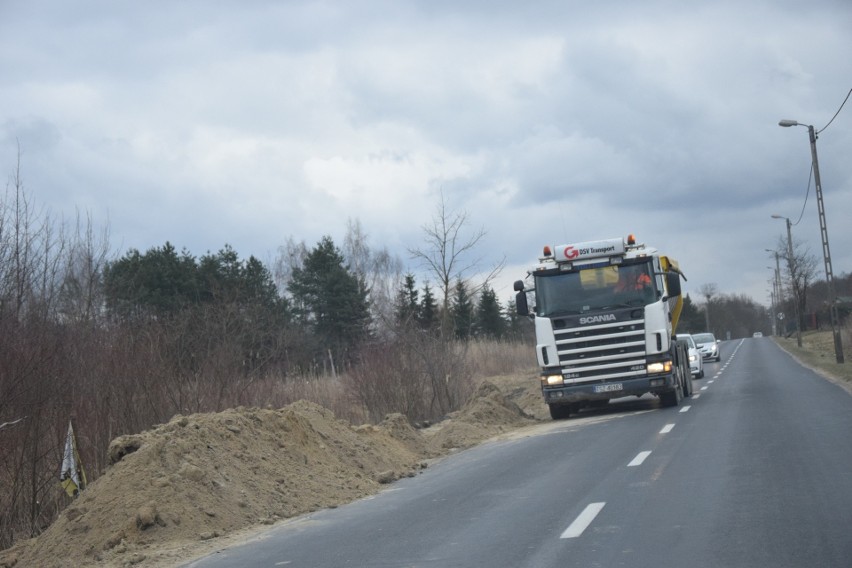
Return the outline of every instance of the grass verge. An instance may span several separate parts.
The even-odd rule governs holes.
[[[852,388],[852,345],[850,345],[850,328],[845,328],[842,332],[844,343],[843,348],[845,363],[837,364],[832,331],[810,331],[802,333],[802,347],[798,347],[795,336],[789,338],[779,337],[772,337],[777,344],[800,360],[804,364],[841,383],[848,389]]]

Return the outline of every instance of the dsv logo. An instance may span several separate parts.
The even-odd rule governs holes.
[[[564,255],[568,260],[575,258],[579,256],[579,250],[575,248],[572,246],[567,246],[564,250]]]

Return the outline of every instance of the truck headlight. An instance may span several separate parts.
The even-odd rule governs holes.
[[[542,376],[541,380],[545,384],[549,386],[560,385],[564,384],[563,376],[560,374],[554,374]]]
[[[650,363],[647,366],[647,374],[655,374],[666,373],[671,372],[672,368],[672,362],[669,360],[660,362]]]

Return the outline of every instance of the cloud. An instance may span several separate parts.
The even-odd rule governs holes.
[[[505,256],[515,271],[535,260],[543,244],[616,237],[631,232],[662,249],[674,250],[692,283],[717,282],[722,292],[746,292],[765,302],[765,249],[783,229],[768,214],[799,215],[805,197],[810,159],[806,129],[779,129],[779,118],[827,123],[850,88],[852,7],[840,0],[817,0],[804,9],[794,2],[604,3],[542,2],[533,7],[504,2],[255,2],[229,6],[195,2],[128,5],[33,3],[4,6],[0,27],[0,163],[13,170],[19,142],[26,186],[56,211],[86,210],[109,223],[120,246],[146,249],[170,241],[199,255],[229,243],[242,255],[266,257],[290,236],[313,245],[326,233],[341,243],[348,219],[359,219],[376,246],[385,246],[408,262],[407,249],[418,246],[441,193],[452,208],[469,212],[472,227],[487,229],[485,264]],[[818,140],[836,273],[851,270],[852,258],[840,244],[852,237],[838,213],[852,201],[852,175],[846,158],[852,139],[848,108]],[[820,250],[812,192],[798,234]]]

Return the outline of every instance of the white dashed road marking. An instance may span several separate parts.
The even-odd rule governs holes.
[[[633,467],[641,465],[645,460],[651,453],[651,451],[643,451],[638,454],[628,465],[628,467]]]
[[[605,503],[606,502],[590,503],[584,510],[560,536],[562,539],[579,537],[591,523],[604,507]]]

